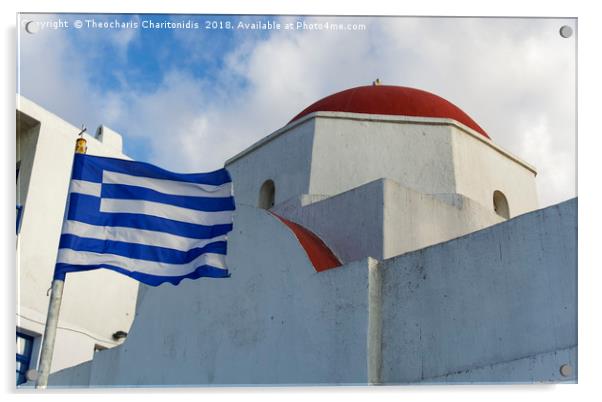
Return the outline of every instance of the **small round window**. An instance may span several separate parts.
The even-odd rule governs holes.
[[[504,194],[501,192],[496,190],[493,195],[493,201],[494,211],[500,216],[506,219],[510,217],[508,201]]]
[[[260,189],[258,207],[266,210],[271,208],[274,206],[275,198],[275,186],[273,180],[266,180],[262,185]]]

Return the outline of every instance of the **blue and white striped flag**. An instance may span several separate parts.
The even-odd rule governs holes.
[[[229,277],[225,263],[227,233],[232,230],[232,217],[235,206],[229,173],[224,169],[208,173],[192,174],[172,173],[146,163],[79,154],[75,154],[67,211],[63,226],[55,271],[55,279],[65,279],[65,273],[103,268],[116,271],[155,287],[166,281],[176,285],[184,278],[196,279],[200,277]]]

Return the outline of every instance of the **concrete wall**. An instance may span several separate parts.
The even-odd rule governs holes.
[[[303,196],[302,200],[293,203],[289,202],[275,207],[274,212],[306,227],[318,235],[339,258],[341,262],[345,263],[368,257],[383,259],[383,209],[383,180],[376,180],[372,182],[329,198],[315,197],[308,203],[304,203],[311,195]]]
[[[426,384],[439,384],[443,383],[458,384],[490,383],[493,378],[496,382],[512,384],[528,382],[575,383],[578,377],[577,352],[577,346],[541,353],[518,359],[460,371],[423,381]],[[567,376],[561,374],[560,368],[564,365],[568,365],[571,374]]]
[[[316,130],[313,148],[311,181],[308,193],[335,195],[380,178],[388,178],[396,181],[403,186],[425,193],[453,193],[455,188],[450,126],[429,124],[415,124],[398,120],[385,121],[377,120],[375,116],[367,115],[365,119],[348,119],[355,114],[332,113],[315,117]],[[329,115],[345,117],[341,118],[328,117]]]
[[[40,341],[44,328],[49,298],[47,294],[52,279],[61,229],[71,170],[72,161],[78,129],[23,97],[17,97],[18,112],[17,116],[36,124],[24,132],[17,132],[18,156],[21,160],[21,178],[17,184],[17,198],[24,206],[20,230],[17,240],[17,327],[37,336],[36,344]],[[110,348],[117,344],[110,335],[119,330],[128,331],[133,319],[138,286],[136,281],[110,271],[99,270],[68,275],[66,280],[52,369],[54,371],[92,359],[95,344]],[[92,137],[86,136],[88,143],[88,154],[128,158],[119,151],[106,146]],[[33,358],[32,367],[36,367],[37,353]]]
[[[505,194],[509,201],[511,217],[536,209],[538,205],[534,179],[535,169],[468,128],[452,120],[446,119],[376,115],[335,112],[317,112],[278,130],[229,160],[226,165],[233,177],[237,202],[257,206],[261,185],[268,179],[274,180],[276,187],[276,205],[306,194],[333,196],[382,178],[394,180],[403,186],[425,194],[460,194],[472,199],[488,210],[493,210],[493,192],[497,190]]]
[[[225,164],[232,177],[237,205],[242,204],[252,206],[258,206],[260,188],[265,181],[271,179],[275,184],[275,204],[280,203],[298,195],[308,193],[314,125],[314,121],[308,121],[303,124],[291,126],[276,132],[251,147],[253,151],[233,158]]]
[[[50,386],[55,386],[59,385],[64,388],[86,388],[90,386],[90,379],[93,360],[89,360],[66,369],[55,372],[51,375],[49,380]],[[34,387],[35,383],[31,381],[24,386]]]
[[[388,179],[380,179],[328,198],[307,195],[296,201],[278,205],[274,208],[275,212],[308,228],[320,236],[344,263],[364,258],[369,256],[381,260],[455,238],[500,222],[504,220],[491,211],[465,197],[456,195],[446,197],[419,193]]]
[[[574,199],[451,241],[384,261],[381,265],[382,289],[382,352],[381,381],[385,383],[413,383],[461,372],[466,374],[457,378],[462,381],[517,381],[522,382],[554,380],[561,360],[572,364],[575,359],[566,354],[560,359],[548,359],[544,369],[528,370],[530,364],[520,363],[506,365],[506,370],[485,370],[486,366],[499,365],[574,348],[577,344],[577,215],[577,203]],[[576,380],[576,369],[568,380]]]
[[[265,211],[241,206],[237,212],[228,261],[232,274],[230,279],[185,281],[179,286],[141,287],[136,318],[129,339],[120,347],[96,353],[94,361],[51,375],[50,386],[137,386],[162,385],[430,383],[575,382],[577,377],[576,200],[571,200],[491,227],[451,241],[383,261],[362,260],[320,273],[314,272],[301,248],[286,227]],[[571,364],[572,372],[567,378],[558,374],[561,364]]]
[[[478,138],[452,126],[452,133],[454,160],[454,165],[456,180],[456,193],[462,194],[476,201],[489,210],[493,210],[493,191],[500,191],[506,196],[510,211],[510,217],[514,217],[524,213],[532,211],[538,208],[538,202],[535,183],[535,175],[534,168],[512,159],[512,156],[487,142],[483,142]]]
[[[390,258],[407,252],[416,250],[458,237],[487,227],[504,220],[492,211],[486,209],[476,202],[460,195],[438,196],[420,193],[402,186],[391,180],[385,180],[383,188],[384,193],[383,234],[384,239],[383,248],[383,258]]]
[[[91,368],[83,366],[51,377],[51,385],[77,385],[83,371],[90,370],[90,386],[113,385],[133,386],[150,385],[279,384],[367,383],[366,349],[368,302],[368,263],[365,259],[339,269],[316,273],[292,232],[275,217],[263,210],[240,206],[235,214],[235,227],[229,239],[228,265],[232,275],[229,279],[185,280],[177,287],[168,285],[152,288],[141,285],[136,319],[126,342],[117,348],[96,353]]]

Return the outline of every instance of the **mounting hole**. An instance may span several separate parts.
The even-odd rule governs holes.
[[[563,377],[567,377],[571,375],[572,373],[572,368],[570,364],[564,364],[560,366],[560,373]]]
[[[565,25],[560,28],[559,32],[562,38],[567,38],[571,37],[573,33],[573,29],[569,26],[567,25]]]
[[[30,34],[34,34],[38,32],[40,27],[38,22],[36,21],[25,21],[24,24],[25,31]]]

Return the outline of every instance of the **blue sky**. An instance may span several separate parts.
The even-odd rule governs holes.
[[[70,29],[40,29],[32,35],[19,28],[19,92],[75,125],[85,124],[91,132],[102,123],[123,134],[126,154],[176,171],[204,171],[223,166],[224,161],[254,142],[281,127],[306,106],[327,95],[354,86],[370,84],[378,76],[385,84],[409,86],[431,91],[455,103],[477,121],[499,145],[539,168],[538,189],[542,207],[575,196],[575,37],[564,39],[557,33],[561,25],[576,26],[573,19],[335,17],[164,15],[21,15],[22,21],[69,21]],[[364,24],[366,29],[357,31],[277,30],[202,30],[207,21],[237,26],[238,22],[323,23]],[[198,22],[202,29],[74,29],[75,20],[84,20],[129,22]]]
[[[74,51],[90,55],[85,61],[91,82],[101,91],[130,89],[145,92],[156,91],[165,73],[171,70],[180,70],[185,71],[197,79],[208,79],[218,74],[224,63],[224,56],[234,49],[237,39],[237,32],[232,30],[154,29],[144,29],[130,30],[133,37],[124,48],[122,42],[106,40],[106,31],[90,30],[68,30],[68,36],[74,47]],[[135,22],[140,24],[143,20],[160,22],[169,21],[174,23],[192,21],[201,24],[208,18],[191,15],[149,15],[145,16],[133,15],[69,15],[70,20],[118,21],[122,23]],[[208,17],[223,22],[234,20],[230,16]],[[91,42],[94,46],[94,53],[86,51]],[[193,55],[189,55],[191,49],[200,50]],[[197,49],[193,46],[202,42],[202,48]],[[116,53],[121,55],[115,58]]]

